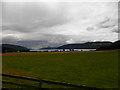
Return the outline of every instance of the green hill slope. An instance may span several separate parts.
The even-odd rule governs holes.
[[[29,49],[25,47],[16,45],[8,44],[2,44],[2,53],[11,52],[25,52],[29,51]]]

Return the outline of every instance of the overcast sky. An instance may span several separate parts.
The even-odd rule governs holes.
[[[2,35],[3,43],[19,44],[27,47],[36,49],[39,48],[50,46],[59,46],[64,44],[77,43],[85,42],[90,41],[114,41],[118,40],[118,3],[116,2],[3,2],[2,5]]]

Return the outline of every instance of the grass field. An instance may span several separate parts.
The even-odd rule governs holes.
[[[2,55],[3,57],[2,61],[3,73],[16,75],[33,77],[38,78],[56,81],[71,83],[76,84],[91,86],[97,87],[108,88],[117,88],[118,86],[118,52],[117,50],[115,51],[94,51],[70,52],[37,52],[19,53],[7,53]],[[50,86],[48,85],[44,85],[44,87]]]

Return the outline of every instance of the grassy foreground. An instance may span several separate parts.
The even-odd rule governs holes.
[[[16,75],[33,77],[38,78],[51,80],[56,81],[71,83],[76,84],[91,86],[97,87],[108,88],[117,88],[118,86],[118,51],[84,51],[80,52],[37,52],[21,53],[17,53],[3,54],[2,61],[3,73]],[[44,85],[44,87],[49,87],[49,85]]]

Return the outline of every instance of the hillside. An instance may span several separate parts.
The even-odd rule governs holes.
[[[4,44],[0,45],[2,46],[2,53],[11,52],[25,52],[29,51],[29,49],[25,47],[16,45],[8,44]]]
[[[111,45],[113,43],[111,42],[86,42],[88,43],[78,44],[69,44],[58,47],[57,49],[96,49],[102,47],[100,46],[104,46]]]
[[[120,49],[120,40],[119,40],[115,42],[110,45],[104,46],[97,49],[98,50],[109,50],[116,49]]]

